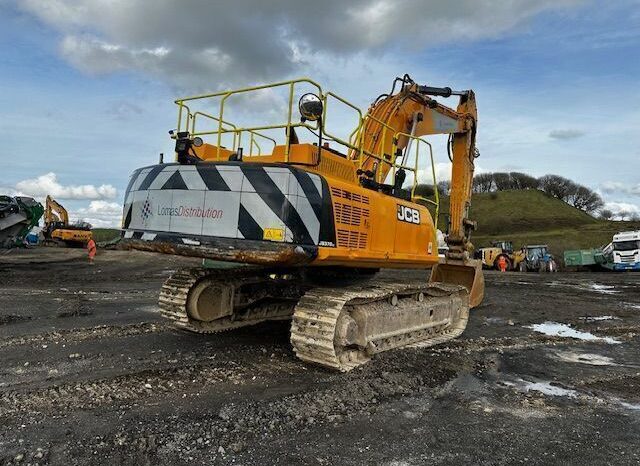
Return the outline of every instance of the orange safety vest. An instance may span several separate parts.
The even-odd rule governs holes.
[[[501,256],[498,260],[498,265],[500,270],[502,271],[506,270],[507,262],[504,256]]]
[[[97,250],[95,241],[92,239],[90,239],[87,244],[87,248],[89,256],[90,257],[96,256],[95,255]]]

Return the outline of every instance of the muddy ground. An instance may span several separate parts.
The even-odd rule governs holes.
[[[191,335],[170,329],[154,311],[159,284],[176,268],[196,264],[190,259],[115,251],[102,253],[91,267],[79,250],[34,249],[0,256],[0,464],[312,464],[325,465],[518,464],[640,464],[640,274],[560,273],[551,275],[486,273],[486,301],[474,311],[464,337],[435,348],[412,348],[379,355],[373,362],[348,374],[335,374],[297,361],[288,342],[288,323],[280,322],[212,336]],[[527,326],[549,321],[566,324],[600,338],[591,340],[545,335]]]

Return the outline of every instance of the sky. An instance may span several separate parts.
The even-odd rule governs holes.
[[[172,100],[179,97],[307,76],[365,109],[378,95],[389,90],[393,78],[408,73],[420,84],[475,90],[479,105],[477,171],[521,171],[536,176],[559,174],[598,191],[612,211],[640,212],[640,0],[599,1],[595,0],[331,0],[319,1],[289,0],[0,0],[0,138],[5,141],[0,150],[0,193],[30,195],[40,199],[50,193],[70,210],[72,219],[82,219],[96,226],[119,226],[124,190],[133,169],[156,163],[160,152],[171,158],[173,144],[166,131],[176,127],[177,110]],[[274,123],[284,102],[279,94],[263,93],[258,99],[238,103],[238,118]],[[439,178],[447,178],[446,148],[436,137],[434,146]],[[349,134],[352,122],[347,111],[336,110],[331,124],[342,134]]]

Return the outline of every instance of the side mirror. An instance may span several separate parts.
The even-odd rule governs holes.
[[[323,105],[321,99],[316,95],[312,93],[309,93],[302,95],[299,101],[299,110],[301,115],[304,120],[314,121],[318,120],[322,117],[323,111]]]

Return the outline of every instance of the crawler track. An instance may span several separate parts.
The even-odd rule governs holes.
[[[431,346],[457,337],[464,331],[468,318],[468,295],[464,288],[453,285],[416,282],[410,283],[368,278],[345,286],[318,283],[317,277],[312,283],[304,278],[304,274],[296,272],[279,272],[258,268],[241,267],[227,270],[185,269],[176,272],[164,283],[159,298],[161,314],[178,328],[199,333],[213,333],[251,325],[270,320],[285,320],[293,318],[291,329],[291,341],[298,358],[335,370],[348,371],[367,362],[377,353],[417,343],[423,346]],[[205,306],[198,296],[208,297],[201,289],[210,286],[223,291],[213,294],[229,293],[231,303],[228,311],[223,311],[209,320],[200,319],[193,307]],[[351,325],[351,333],[360,331],[357,343],[344,341],[345,326]],[[360,315],[360,328],[351,316]]]
[[[365,284],[352,286],[337,290],[332,288],[316,288],[306,293],[296,306],[291,328],[291,341],[297,356],[302,360],[341,371],[348,371],[369,361],[374,354],[417,343],[423,346],[432,346],[457,337],[465,330],[469,314],[468,295],[465,289],[458,286],[439,283],[400,283],[391,281],[373,280]],[[418,317],[416,324],[405,328],[388,329],[367,338],[366,345],[344,345],[339,340],[339,320],[360,308],[379,306],[377,313],[389,315],[402,307],[413,306]]]
[[[159,297],[159,305],[162,316],[170,320],[178,328],[199,333],[213,333],[256,324],[270,320],[283,320],[290,319],[296,303],[303,291],[299,281],[294,280],[291,276],[279,274],[273,271],[259,268],[240,267],[236,269],[183,269],[176,272],[163,284]],[[194,319],[188,312],[188,304],[191,292],[196,284],[203,280],[227,284],[234,289],[233,311],[230,315],[208,322]]]

